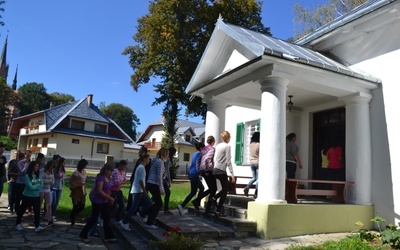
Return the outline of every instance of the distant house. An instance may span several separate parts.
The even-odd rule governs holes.
[[[175,146],[174,146],[177,150],[176,156],[178,160],[177,163],[179,166],[177,173],[179,175],[186,175],[187,168],[190,164],[193,153],[196,152],[195,143],[200,142],[204,143],[205,139],[205,128],[204,124],[196,123],[185,120],[177,120],[176,129]],[[142,133],[137,141],[137,145],[142,145],[149,149],[152,155],[155,155],[161,147],[161,143],[164,131],[163,119],[162,118],[150,124],[146,129],[144,133]]]
[[[88,160],[91,166],[100,166],[105,163],[106,157],[111,157],[116,160],[128,158],[124,151],[125,146],[130,149],[134,154],[137,147],[133,146],[134,142],[114,121],[106,116],[92,103],[93,99],[93,95],[88,95],[87,97],[80,100],[52,107],[48,109],[13,119],[10,131],[10,137],[18,137],[18,149],[22,151],[31,150],[35,153],[41,152],[49,159],[55,154],[59,154],[69,160],[69,165],[75,165],[79,159],[84,158]]]
[[[295,43],[291,43],[224,22],[219,19],[197,68],[186,90],[188,94],[201,97],[208,107],[206,122],[206,136],[213,135],[219,140],[218,134],[225,129],[231,132],[232,161],[236,175],[250,175],[250,169],[246,155],[250,135],[255,131],[261,131],[258,194],[256,201],[248,203],[248,218],[257,222],[257,232],[263,239],[324,232],[356,231],[355,221],[363,221],[368,229],[374,226],[370,221],[374,216],[384,217],[388,222],[397,225],[400,220],[400,158],[396,156],[400,150],[398,139],[400,135],[400,121],[397,108],[399,77],[398,63],[400,59],[400,0],[371,0],[299,40]],[[335,138],[344,149],[346,179],[355,183],[346,187],[346,205],[287,204],[285,197],[286,174],[285,169],[285,136],[292,132],[296,133],[303,169],[296,172],[296,177],[304,179],[320,179],[321,151],[325,142]]]

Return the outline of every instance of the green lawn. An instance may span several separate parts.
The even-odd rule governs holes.
[[[190,182],[174,182],[171,187],[170,209],[175,209],[183,200],[190,191]],[[72,202],[70,196],[69,181],[66,181],[63,190],[62,195],[57,212],[57,218],[64,220],[69,220],[69,214],[72,208]],[[86,200],[86,206],[83,212],[79,213],[77,217],[77,221],[84,221],[91,211],[91,203],[89,199],[89,195],[87,195]],[[86,188],[87,194],[89,194],[94,182],[95,174],[90,174],[89,172],[88,177],[86,184]],[[122,190],[126,199],[127,199],[130,185],[126,184],[122,186]],[[8,193],[8,185],[5,183],[3,193]],[[67,177],[71,176],[72,172],[67,171],[66,175]]]

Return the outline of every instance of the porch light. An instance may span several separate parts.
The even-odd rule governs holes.
[[[291,99],[293,98],[293,95],[290,95],[288,96],[290,100],[289,101],[287,104],[289,111],[290,113],[292,109],[294,104]]]

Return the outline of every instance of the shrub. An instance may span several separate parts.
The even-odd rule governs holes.
[[[166,240],[153,241],[150,243],[152,246],[162,250],[185,250],[187,249],[196,250],[200,249],[203,245],[204,244],[200,241],[184,235],[182,232],[180,227],[175,227],[177,228],[169,228],[167,232],[163,233],[163,235],[167,237]]]

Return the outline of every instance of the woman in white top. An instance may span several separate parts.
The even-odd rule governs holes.
[[[229,144],[230,140],[230,133],[227,131],[223,131],[220,136],[223,142],[219,143],[215,148],[214,163],[213,176],[220,181],[222,189],[220,191],[214,198],[219,200],[217,207],[216,216],[225,216],[223,213],[223,206],[229,189],[228,184],[228,178],[226,168],[228,167],[232,177],[232,180],[235,180],[233,169],[231,161],[231,149]]]

